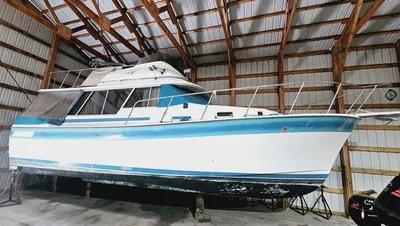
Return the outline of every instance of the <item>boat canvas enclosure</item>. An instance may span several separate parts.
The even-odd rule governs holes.
[[[61,125],[70,110],[80,96],[83,91],[80,90],[73,91],[69,90],[67,91],[61,91],[51,92],[41,91],[29,107],[20,115],[15,119],[14,124],[44,124]]]

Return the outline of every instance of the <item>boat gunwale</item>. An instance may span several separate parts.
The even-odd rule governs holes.
[[[176,121],[160,122],[144,124],[138,124],[134,125],[130,124],[112,125],[87,125],[82,126],[61,124],[63,126],[56,126],[48,124],[28,125],[19,124],[10,126],[12,128],[31,128],[50,129],[61,128],[59,129],[68,128],[115,128],[138,127],[153,126],[172,125],[194,123],[217,122],[226,121],[249,120],[260,119],[287,118],[292,118],[297,117],[301,118],[314,117],[325,117],[329,118],[332,117],[347,118],[351,118],[355,120],[361,120],[361,118],[356,115],[344,114],[320,114],[314,113],[312,114],[302,114],[280,115],[282,114],[277,115],[255,116],[249,116],[238,118],[222,118],[202,120],[182,121]],[[106,119],[113,119],[111,117]],[[130,118],[125,118],[128,120]]]

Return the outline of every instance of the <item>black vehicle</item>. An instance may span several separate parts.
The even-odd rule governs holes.
[[[367,191],[366,194],[362,194],[354,195],[349,199],[348,207],[350,216],[357,225],[362,226],[381,226],[382,224],[388,226],[400,226],[400,175],[394,178],[379,195],[376,199],[367,194],[371,194],[371,191]]]

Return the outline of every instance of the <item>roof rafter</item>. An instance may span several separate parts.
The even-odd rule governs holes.
[[[49,0],[44,0],[45,4],[47,8],[50,12],[50,13],[58,26],[60,26],[62,24],[58,18],[55,12],[52,8],[50,2],[49,4]]]
[[[13,0],[3,0],[3,2],[15,8],[19,11],[28,16],[34,19],[40,23],[41,24],[47,27],[55,32],[59,35],[68,40],[71,39],[71,31],[68,27],[64,26],[57,26],[55,25],[51,22],[42,14],[39,11],[35,10],[28,6],[17,1]]]
[[[334,71],[334,78],[336,82],[341,82],[340,76],[343,70],[348,52],[353,38],[361,28],[372,16],[375,11],[383,4],[384,0],[375,0],[370,6],[361,18],[359,20],[359,16],[362,6],[363,0],[357,0],[356,4],[350,17],[340,37],[334,44],[332,48],[332,55],[334,62],[333,61]]]
[[[94,39],[99,40],[106,51],[108,51],[107,54],[109,53],[114,56],[117,60],[118,62],[123,63],[126,61],[119,55],[118,54],[105,39],[97,29],[89,22],[88,18],[87,18],[71,3],[67,1],[66,2],[66,3],[75,14],[84,24],[86,28],[87,31],[92,35]]]
[[[182,29],[176,17],[175,10],[174,12],[173,6],[171,0],[167,0],[166,2],[167,6],[166,4],[167,11],[172,22],[175,25],[181,46],[183,46],[186,53],[188,56],[189,54],[192,59],[192,57],[188,47],[187,42],[183,34]],[[186,65],[187,64],[189,63],[185,61]]]
[[[345,0],[341,1],[337,1],[319,4],[303,7],[298,7],[297,12],[315,9],[320,8],[324,8],[343,4],[348,3],[354,4],[354,0]],[[268,13],[255,16],[247,17],[233,20],[229,20],[231,24],[244,22],[267,18],[275,16],[285,15],[285,11],[280,11],[278,12]],[[200,11],[193,13],[185,14],[177,17],[178,20],[181,19],[204,14],[217,11],[216,8],[211,11],[207,10]],[[192,32],[199,32],[214,29],[218,29],[222,28],[222,25],[216,25],[214,26],[206,27],[185,31],[182,32],[185,34]],[[149,26],[156,23],[155,21],[140,23],[136,26],[140,27],[145,26]],[[267,31],[257,31],[250,34],[246,34],[242,36],[263,34],[267,33]],[[73,34],[74,33],[84,29],[84,26],[79,26],[71,30]],[[121,20],[120,16],[111,20],[111,24],[117,23]],[[333,23],[347,22],[347,19],[338,19],[334,21],[329,21]],[[84,37],[91,35],[87,33],[83,33],[76,36],[77,37]],[[125,29],[125,26],[117,26],[113,28],[116,30]],[[284,29],[276,29],[271,32],[279,32]],[[291,28],[300,28],[304,25],[300,25],[298,26],[294,26]],[[164,34],[156,37],[159,38],[165,38]],[[166,18],[161,20],[165,21],[170,21],[170,18]],[[241,37],[241,35],[231,37],[236,38]],[[229,6],[235,2],[231,2],[227,4]],[[373,0],[364,0],[364,2],[368,2]],[[325,22],[320,22],[322,26]],[[243,1],[239,3],[244,3]],[[317,25],[317,23],[313,23]],[[152,37],[148,38],[151,39]],[[79,22],[79,20],[76,21]]]
[[[35,10],[35,11],[23,5],[17,1],[11,0],[3,0],[5,3],[13,7],[19,11],[35,20],[52,31],[56,33],[62,37],[66,40],[78,46],[82,49],[90,53],[103,60],[107,61],[111,60],[108,57],[103,55],[87,45],[79,40],[75,38],[71,37],[71,30],[67,27],[65,25],[61,26],[57,26],[52,23],[46,18],[45,18],[41,12]]]
[[[175,38],[171,32],[162,20],[159,15],[159,10],[157,5],[151,0],[141,0],[142,3],[150,14],[170,40],[177,49],[178,51],[185,60],[189,64],[192,69],[196,69],[196,64],[190,54],[189,56]]]
[[[214,9],[209,9],[196,12],[177,16],[178,20],[189,17],[194,16],[210,13],[214,12],[218,12],[216,8],[212,8]],[[245,3],[250,2],[255,0],[236,0],[228,3],[228,7]],[[142,4],[141,6],[137,6],[132,8],[127,8],[126,11],[128,12],[132,12],[141,10],[145,9],[145,8]],[[53,7],[53,10],[59,10],[64,8],[68,6],[65,4],[61,4],[61,5]],[[111,10],[109,11],[103,12],[104,15],[110,15],[116,13],[118,13],[118,10]],[[66,25],[81,22],[78,20],[73,20],[65,23]],[[166,0],[159,0],[161,1],[157,1],[154,3],[166,3]],[[48,11],[49,10],[45,10],[42,12],[47,13]],[[167,19],[162,19],[165,20],[170,20],[170,18],[165,18]],[[153,21],[154,22],[149,22],[152,24],[156,23]],[[350,1],[348,0],[343,0],[346,1]]]
[[[129,18],[125,8],[119,0],[112,0],[118,11],[121,15],[122,16],[117,18],[119,18],[123,21],[125,25],[131,33],[133,33],[138,41],[140,47],[144,49],[144,52],[145,50],[147,54],[151,54],[154,51],[151,46],[147,43],[146,43],[143,35],[139,33],[139,31],[137,25],[134,25],[130,19]]]
[[[228,61],[229,77],[230,88],[236,88],[236,66],[234,54],[233,50],[232,39],[230,33],[230,25],[229,20],[228,9],[227,4],[225,0],[222,0],[223,1],[223,5],[221,5],[221,0],[217,0],[216,1],[217,9],[219,13],[219,15],[223,29],[227,46],[228,57]],[[235,90],[231,90],[231,105],[234,106],[236,105],[236,94]]]
[[[73,4],[97,24],[103,29],[105,30],[124,45],[138,56],[140,57],[144,57],[144,54],[135,47],[111,27],[111,23],[109,19],[103,14],[102,13],[98,15],[95,13],[82,2],[79,0],[65,0],[65,2],[68,2]]]

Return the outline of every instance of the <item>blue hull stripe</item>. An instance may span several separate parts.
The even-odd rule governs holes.
[[[178,176],[210,177],[222,177],[245,178],[275,179],[306,179],[325,180],[328,176],[328,174],[258,174],[242,173],[220,172],[195,171],[175,170],[156,169],[146,168],[129,167],[106,165],[94,164],[78,163],[67,164],[72,167],[78,167],[88,169],[104,170],[134,173],[143,174],[159,175]],[[43,166],[48,166],[57,167],[60,163],[56,161],[44,160],[10,157],[11,165],[24,166],[24,164],[40,164]],[[13,163],[14,160],[17,163]]]
[[[14,132],[21,131],[34,131],[32,139],[100,139],[104,137],[115,136],[119,136],[123,139],[150,139],[173,138],[198,137],[229,135],[258,134],[275,133],[310,132],[352,132],[359,120],[356,118],[332,116],[330,117],[295,117],[273,118],[254,118],[231,120],[225,120],[198,122],[174,123],[166,124],[135,126],[97,127],[80,128],[72,127],[28,128],[12,128],[11,137],[19,137]]]

